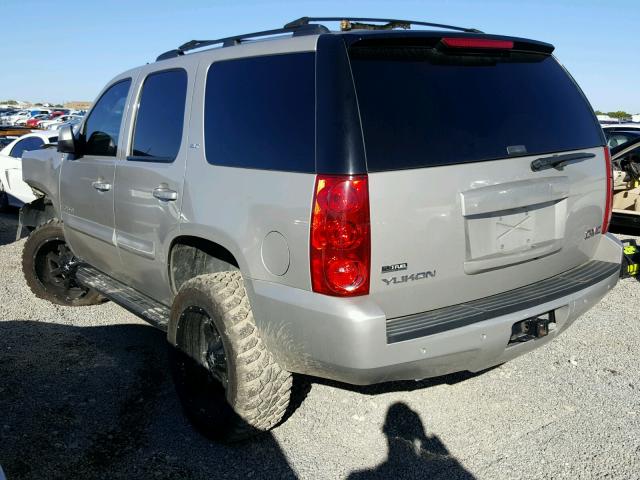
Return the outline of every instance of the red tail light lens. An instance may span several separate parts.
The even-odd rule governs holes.
[[[608,147],[604,147],[606,175],[606,189],[605,206],[603,222],[601,230],[603,234],[608,232],[612,214],[613,192],[613,174],[610,151]]]
[[[506,50],[513,49],[514,45],[513,41],[500,40],[476,38],[442,38],[441,40],[444,45],[448,47],[455,48],[478,49],[499,49]]]
[[[370,222],[368,184],[368,176],[340,176],[318,175],[316,180],[311,223],[310,252],[312,287],[314,292],[335,296],[355,296],[368,294],[370,281]]]

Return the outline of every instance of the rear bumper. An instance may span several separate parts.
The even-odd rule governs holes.
[[[411,331],[411,321],[403,329],[397,329],[398,319],[387,320],[379,307],[367,297],[339,299],[262,281],[248,281],[258,327],[267,346],[283,367],[294,372],[318,376],[354,384],[370,384],[394,380],[419,379],[461,371],[478,371],[507,361],[549,342],[567,328],[582,314],[597,303],[617,282],[622,251],[620,242],[610,235],[602,237],[595,259],[597,268],[577,267],[582,274],[571,277],[569,272],[527,287],[534,296],[501,295],[513,299],[508,309],[504,303],[481,300],[485,305],[485,312],[468,321],[467,315],[454,315],[463,305],[449,307],[449,313],[462,320],[432,330],[418,329],[414,331],[417,335],[390,336],[390,332]],[[513,323],[554,310],[558,327],[546,337],[507,347]],[[418,317],[419,323],[432,312],[427,312]],[[570,288],[561,288],[565,282],[571,282]]]

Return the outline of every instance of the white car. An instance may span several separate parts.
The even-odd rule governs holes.
[[[72,115],[62,115],[52,119],[48,120],[44,120],[39,122],[38,126],[43,129],[49,129],[62,123],[68,122],[75,119],[82,119],[82,116]]]
[[[44,145],[57,142],[57,132],[52,131],[50,132],[40,132],[27,134],[15,140],[1,150],[0,151],[0,211],[6,210],[10,206],[20,207],[25,203],[29,203],[36,198],[31,189],[22,179],[22,158],[23,152],[38,149]]]
[[[4,116],[2,121],[3,125],[14,125],[15,122],[20,120],[29,118],[31,114],[29,110],[20,110],[10,115]]]

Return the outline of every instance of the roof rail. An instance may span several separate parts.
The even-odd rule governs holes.
[[[310,25],[310,22],[336,21],[341,23],[341,30],[346,31],[354,29],[385,30],[397,28],[410,29],[411,25],[425,26],[472,33],[484,33],[474,28],[468,28],[427,22],[407,20],[372,18],[338,17],[302,17],[286,24],[285,28],[292,28]],[[386,25],[376,25],[364,23],[356,23],[358,22],[386,22]]]
[[[301,25],[286,26],[282,28],[257,32],[250,33],[222,38],[214,40],[192,40],[182,45],[176,49],[168,51],[158,56],[156,61],[172,58],[183,55],[188,51],[212,45],[220,44],[224,47],[238,45],[246,40],[263,37],[290,33],[294,36],[310,35],[330,32],[327,28],[322,25],[299,24]]]

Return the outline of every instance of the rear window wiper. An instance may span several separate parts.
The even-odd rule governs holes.
[[[579,153],[575,153],[556,155],[546,157],[542,157],[532,161],[531,164],[531,170],[535,172],[546,169],[553,168],[560,170],[569,163],[576,162],[592,158],[594,158],[596,155],[592,153],[581,152]]]

